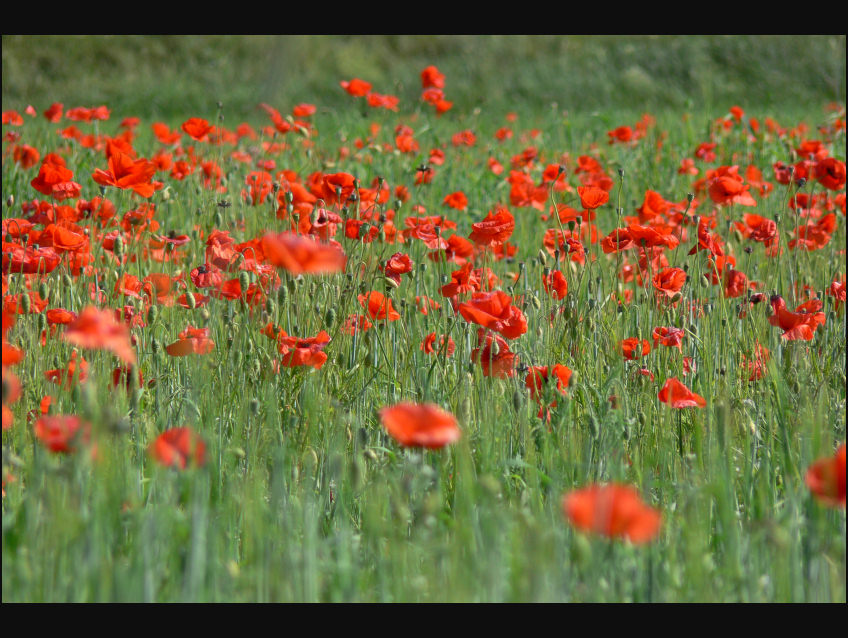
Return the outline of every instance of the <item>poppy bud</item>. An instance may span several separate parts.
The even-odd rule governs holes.
[[[620,178],[623,178],[624,176],[624,169],[622,168],[618,168],[618,173]]]
[[[679,292],[672,297],[672,303],[677,303],[682,298],[682,294]]]
[[[516,412],[520,412],[524,404],[524,394],[518,390],[514,390],[512,398],[513,406]]]
[[[192,292],[191,293],[190,291],[186,293],[186,305],[187,305],[189,309],[194,309],[196,306],[196,300]]]
[[[161,349],[161,345],[158,339],[155,338],[151,340],[151,351],[154,355],[158,353]]]
[[[592,437],[596,439],[600,437],[600,427],[598,421],[594,415],[590,414],[588,418],[589,431]]]
[[[73,285],[73,281],[71,277],[68,273],[65,273],[62,277],[62,284],[63,288],[71,288]]]
[[[41,313],[38,316],[38,327],[39,331],[43,331],[47,329],[48,325],[47,318],[45,314]]]
[[[500,347],[497,342],[496,340],[493,340],[491,344],[490,350],[492,357],[497,357],[500,353]]]
[[[38,292],[39,296],[43,299],[49,299],[49,289],[46,281],[43,280],[39,286]]]
[[[694,199],[694,194],[690,192],[691,193],[687,193],[687,201],[691,204]]]
[[[158,306],[150,306],[147,313],[147,324],[151,324],[155,322],[158,315]]]
[[[545,250],[544,249],[540,249],[537,255],[537,259],[542,267],[546,265],[547,254]],[[548,272],[549,274],[549,270],[548,268]]]
[[[31,310],[32,301],[29,294],[24,294],[21,298],[21,304],[24,314],[29,314]]]
[[[241,288],[243,295],[247,289],[250,285],[250,274],[246,271],[242,271],[239,275],[239,284]]]
[[[403,203],[400,199],[396,200],[395,199],[394,206],[396,210],[400,210],[403,204]]]
[[[15,195],[11,194],[7,197],[6,204],[8,208],[12,208],[14,206],[15,200],[14,196]]]
[[[286,304],[288,300],[289,292],[287,285],[281,285],[277,290],[277,299],[278,303],[282,306]]]

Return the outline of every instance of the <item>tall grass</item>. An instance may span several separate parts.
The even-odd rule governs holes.
[[[662,309],[634,283],[632,304],[611,301],[619,262],[586,244],[600,259],[580,268],[561,263],[570,290],[562,305],[547,297],[539,284],[553,257],[538,258],[545,225],[534,208],[513,208],[517,257],[488,262],[528,317],[528,333],[511,344],[525,365],[567,364],[575,378],[547,423],[524,387],[524,374],[502,380],[485,377],[471,358],[477,327],[454,317],[439,289],[456,265],[430,261],[420,240],[397,245],[340,239],[353,265],[348,274],[291,278],[260,308],[213,298],[205,308],[158,307],[135,332],[144,385],[131,393],[108,385],[115,357],[87,349],[90,382],[67,389],[48,383],[43,371],[67,364],[73,347],[54,336],[41,347],[38,315],[20,315],[10,339],[27,353],[14,372],[25,383],[12,428],[3,432],[4,475],[2,563],[3,601],[845,601],[845,510],[822,507],[804,485],[805,469],[845,440],[845,312],[824,296],[827,320],[810,343],[786,342],[768,322],[765,302],[738,319],[737,299],[725,299],[719,286],[703,285],[704,253],[688,254],[695,236],[667,257],[692,275],[679,306]],[[795,125],[773,102],[784,96],[812,123],[822,119],[821,102],[844,98],[844,56],[829,53],[839,38],[430,38],[32,38],[6,36],[3,42],[3,100],[44,106],[61,97],[67,105],[106,102],[115,109],[104,130],[128,115],[145,116],[135,147],[147,158],[155,148],[148,126],[154,118],[213,113],[212,100],[225,100],[224,125],[232,128],[257,101],[327,103],[315,116],[316,147],[294,144],[274,159],[303,177],[317,170],[351,172],[366,186],[378,176],[413,193],[394,216],[398,229],[415,204],[456,219],[461,236],[509,195],[508,184],[485,168],[490,154],[505,163],[532,142],[550,164],[593,151],[616,180],[610,204],[597,211],[602,236],[619,226],[618,205],[631,216],[649,188],[676,202],[685,199],[693,180],[676,169],[707,136],[713,105],[744,101],[750,115]],[[204,263],[203,233],[226,228],[240,241],[288,227],[265,205],[251,207],[238,196],[249,168],[228,160],[222,149],[197,147],[226,166],[226,195],[203,188],[199,172],[153,196],[162,229],[192,234],[184,263],[169,266],[144,260],[141,243],[130,244],[129,274],[174,273]],[[660,537],[644,547],[575,532],[562,516],[563,493],[596,482],[632,483],[664,515]],[[743,213],[736,207],[719,211],[720,231],[748,278],[791,300],[795,281],[822,292],[845,267],[843,214],[826,249],[772,259],[728,229]],[[363,115],[338,95],[337,78],[360,74],[377,84],[402,76],[414,92],[421,60],[435,54],[443,62],[455,111],[438,120],[425,111]],[[381,427],[376,410],[404,399],[434,402],[457,414],[464,437],[444,451],[403,450]],[[96,454],[52,455],[36,439],[26,414],[47,394],[54,396],[53,412],[81,414],[93,424]],[[608,146],[606,131],[624,122],[609,111],[563,115],[563,109],[628,108],[643,102],[694,108],[686,123],[671,109],[658,114],[658,125],[637,147]],[[332,336],[324,368],[273,368],[275,345],[259,332],[268,321],[304,338],[324,329]],[[209,463],[183,472],[158,466],[147,451],[159,432],[184,424],[193,427],[209,445]],[[739,127],[721,135],[716,166],[745,159],[763,168],[789,157],[787,139],[749,139]],[[338,147],[367,136],[371,119],[383,124],[380,141],[393,142],[396,122],[411,121],[422,149],[418,156],[368,149],[339,160]],[[340,330],[349,314],[363,312],[356,295],[372,289],[386,292],[404,317],[353,337]],[[682,352],[658,346],[640,363],[623,361],[618,344],[625,337],[647,338],[659,324],[687,328]],[[708,401],[705,409],[674,410],[656,399],[664,379],[683,376],[684,355],[698,366],[684,381]],[[78,312],[89,303],[89,277],[69,278],[60,269],[45,278],[51,304]],[[163,350],[188,323],[209,326],[216,348],[210,355],[173,359]],[[4,217],[19,217],[34,174],[3,156]],[[754,210],[778,221],[784,249],[797,220],[784,208],[788,193],[780,186]],[[89,198],[98,192],[88,175],[106,163],[101,154],[72,145],[68,160]],[[416,264],[397,289],[387,285],[377,269],[399,249]],[[430,186],[412,186],[427,149],[444,144],[447,160]],[[760,342],[773,353],[763,380],[751,384],[740,362]],[[25,141],[47,152],[59,145],[54,130],[39,119],[25,123]],[[430,357],[418,349],[426,334],[450,333],[458,348],[451,358]],[[506,109],[520,111],[514,139],[499,145],[492,139]],[[465,214],[444,210],[442,198],[463,189],[471,205]],[[453,148],[450,135],[471,126],[479,138],[475,148]],[[443,310],[425,316],[414,309],[417,294],[439,300]],[[142,304],[112,293],[116,273],[104,272],[111,307]],[[138,203],[124,191],[106,190],[121,214]],[[176,49],[193,57],[187,69],[161,67]],[[103,69],[125,72],[126,87],[112,87]],[[845,159],[844,131],[831,143],[832,153]],[[26,290],[23,277],[10,276],[9,295]],[[526,120],[543,131],[537,139],[522,138]],[[67,71],[95,53],[99,65]],[[708,309],[702,316],[686,311],[693,300]],[[575,195],[555,194],[555,200],[577,206]],[[643,365],[656,373],[655,383],[637,372]],[[803,190],[822,192],[813,180]]]

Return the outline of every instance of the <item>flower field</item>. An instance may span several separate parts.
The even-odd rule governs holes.
[[[169,122],[99,104],[27,104],[3,110],[3,196],[2,597],[5,601],[614,602],[845,602],[846,255],[845,102],[814,104],[804,117],[730,102],[718,118],[680,110],[616,119],[571,115],[560,106],[533,114],[519,108],[459,110],[451,91],[461,80],[430,64],[414,77],[416,101],[359,76],[330,79],[345,107],[327,108],[299,94],[286,103],[258,103],[248,121],[231,121],[225,106]]]

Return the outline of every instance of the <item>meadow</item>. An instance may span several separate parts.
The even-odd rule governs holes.
[[[845,429],[846,425],[845,38],[517,38],[249,39],[88,38],[38,38],[3,36],[3,241],[2,602],[846,602]],[[269,70],[267,57],[277,52],[294,71]],[[168,66],[169,47],[196,65]],[[228,65],[208,51],[231,46]]]

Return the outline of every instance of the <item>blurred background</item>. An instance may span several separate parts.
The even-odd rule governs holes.
[[[2,108],[23,110],[30,103],[41,112],[56,100],[68,107],[106,104],[120,115],[176,119],[190,116],[213,117],[219,100],[224,103],[227,121],[257,118],[256,103],[267,102],[284,111],[302,101],[332,108],[350,105],[350,98],[339,87],[340,80],[358,77],[371,82],[376,92],[400,96],[402,110],[419,101],[421,68],[434,63],[447,77],[446,96],[460,113],[477,106],[535,109],[553,104],[573,112],[614,109],[638,112],[671,109],[726,112],[731,105],[817,111],[827,102],[846,102],[846,37],[836,36],[2,36]]]

